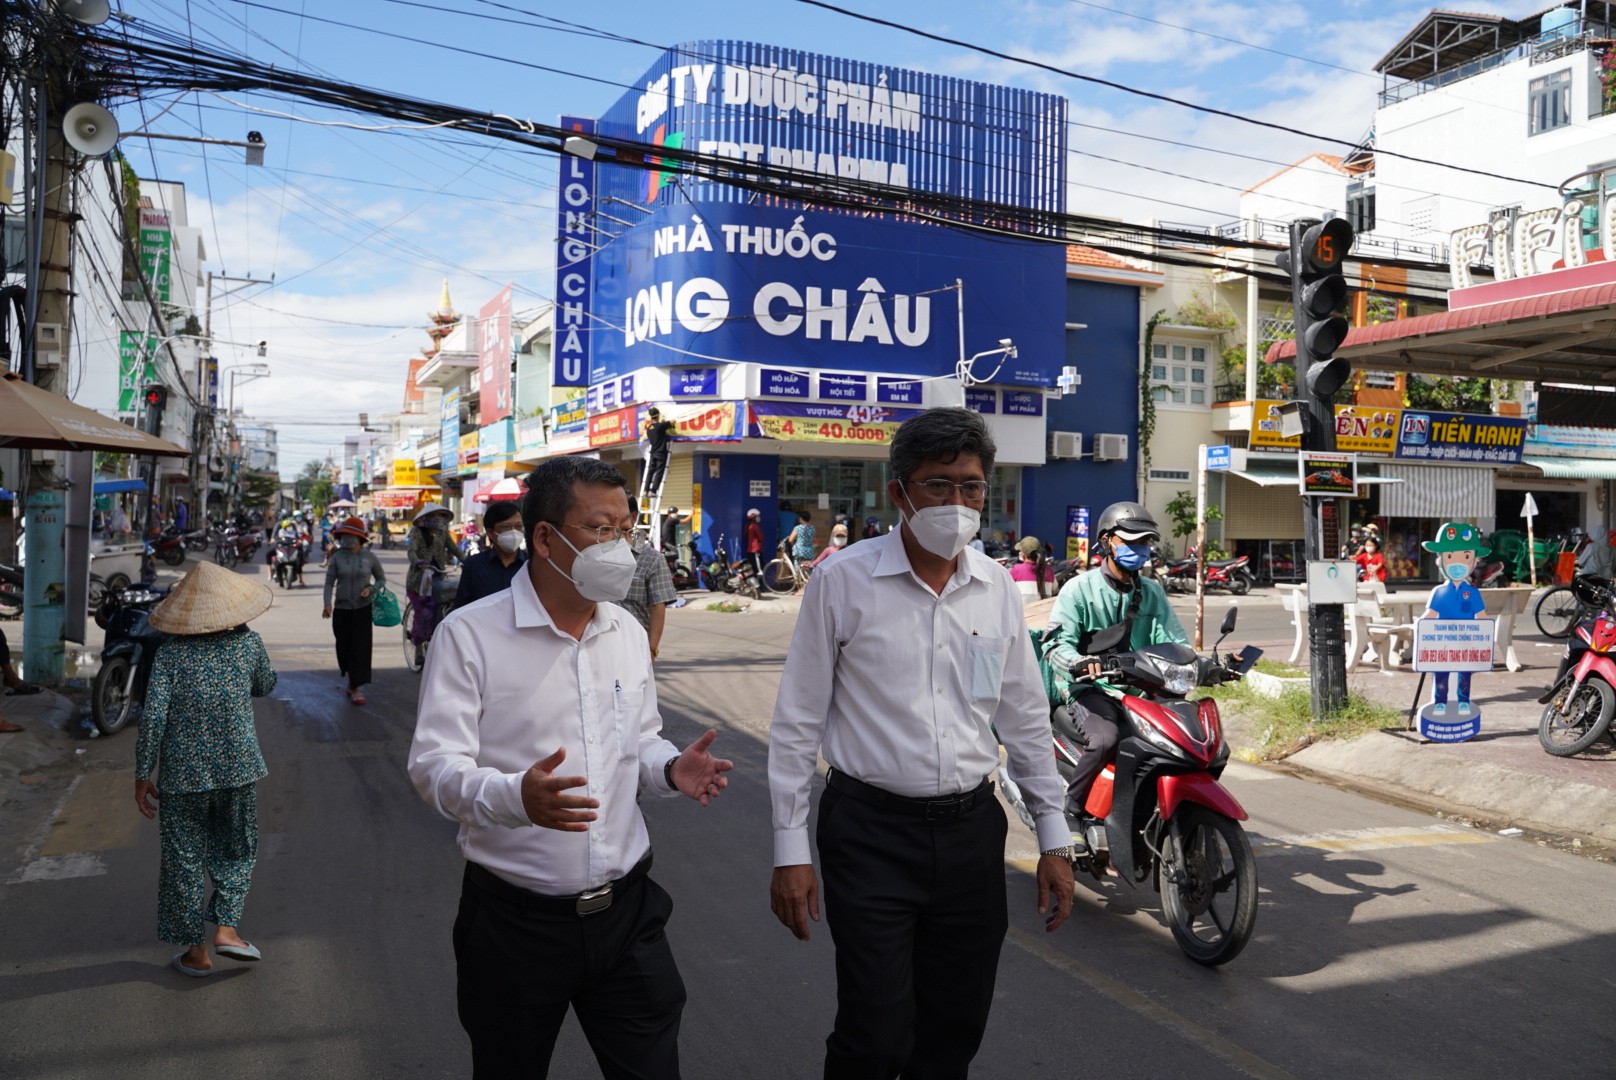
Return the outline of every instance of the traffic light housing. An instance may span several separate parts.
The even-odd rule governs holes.
[[[1291,275],[1295,324],[1296,366],[1298,380],[1313,400],[1326,404],[1349,378],[1352,365],[1346,360],[1335,356],[1349,329],[1348,321],[1337,313],[1346,306],[1347,286],[1343,271],[1344,260],[1354,240],[1354,231],[1346,221],[1335,218],[1325,221],[1306,219],[1291,223],[1290,250],[1280,263]]]
[[[145,389],[143,399],[146,406],[149,410],[161,411],[166,408],[168,393],[167,387],[162,385],[150,385]]]

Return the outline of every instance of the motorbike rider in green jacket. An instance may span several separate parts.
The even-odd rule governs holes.
[[[1096,543],[1104,558],[1100,567],[1075,576],[1060,590],[1048,626],[1055,631],[1044,650],[1044,660],[1065,683],[1065,674],[1086,663],[1090,674],[1098,674],[1100,662],[1087,654],[1088,641],[1099,631],[1131,619],[1126,650],[1164,643],[1189,644],[1184,629],[1168,603],[1164,588],[1152,578],[1139,573],[1151,560],[1151,543],[1161,541],[1158,524],[1146,508],[1135,502],[1117,502],[1106,508],[1097,521]],[[1065,809],[1069,819],[1080,820],[1090,788],[1107,763],[1114,759],[1124,712],[1114,686],[1102,680],[1080,684],[1067,706],[1073,723],[1087,743],[1066,790]]]

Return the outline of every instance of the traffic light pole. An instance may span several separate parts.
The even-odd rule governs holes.
[[[1290,250],[1282,261],[1292,279],[1296,337],[1296,377],[1302,393],[1303,414],[1302,451],[1330,452],[1335,449],[1334,395],[1349,374],[1349,364],[1334,355],[1346,333],[1347,323],[1335,313],[1344,304],[1346,289],[1341,266],[1355,234],[1345,221],[1302,220],[1291,223]],[[1346,643],[1344,612],[1341,604],[1309,604],[1309,638],[1311,705],[1314,716],[1325,716],[1343,709],[1346,699]],[[1327,499],[1305,496],[1305,553],[1308,563],[1325,560],[1324,519]]]

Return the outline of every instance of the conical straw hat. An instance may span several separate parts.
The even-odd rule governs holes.
[[[223,631],[243,624],[263,613],[272,605],[273,595],[268,587],[250,577],[205,562],[199,564],[173,587],[168,596],[152,610],[149,620],[151,626],[165,633],[184,635],[197,635]]]

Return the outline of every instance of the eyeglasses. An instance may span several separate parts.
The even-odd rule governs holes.
[[[986,481],[976,480],[966,481],[958,484],[941,478],[936,478],[918,482],[905,481],[905,486],[911,489],[920,489],[929,501],[939,503],[949,500],[957,490],[967,504],[979,504],[985,501],[990,486]]]
[[[595,526],[562,524],[557,526],[561,528],[570,528],[595,535],[597,543],[608,543],[618,540],[632,540],[634,533],[633,529],[625,529],[610,525]]]

